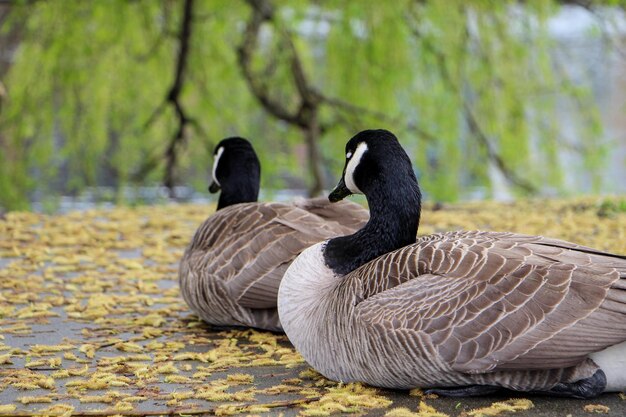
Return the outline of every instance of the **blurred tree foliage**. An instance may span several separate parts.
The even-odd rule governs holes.
[[[440,1],[288,0],[73,0],[23,1],[3,2],[2,36],[12,64],[0,71],[0,207],[25,208],[34,192],[53,190],[75,193],[90,185],[167,184],[189,184],[200,189],[206,186],[213,145],[228,134],[251,138],[262,158],[264,186],[278,187],[286,171],[306,179],[312,194],[332,184],[341,168],[344,142],[359,129],[382,126],[395,132],[410,151],[425,189],[438,200],[454,200],[467,185],[490,185],[489,166],[497,168],[519,193],[531,193],[540,185],[561,186],[561,168],[557,154],[562,141],[556,115],[558,100],[570,100],[580,115],[576,129],[589,168],[602,163],[602,151],[596,142],[602,129],[590,91],[572,82],[554,60],[546,20],[555,14],[560,3],[546,0],[518,2],[495,0]],[[300,172],[303,161],[294,156],[297,149],[309,165],[308,173]]]

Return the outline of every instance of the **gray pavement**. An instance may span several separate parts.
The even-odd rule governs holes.
[[[373,390],[354,385],[342,386],[313,373],[296,353],[285,336],[239,329],[215,329],[197,321],[179,296],[177,285],[177,261],[198,220],[186,212],[190,219],[183,221],[176,210],[153,213],[146,209],[130,216],[124,212],[107,214],[97,213],[84,215],[85,225],[75,224],[81,216],[66,218],[25,218],[10,224],[0,222],[0,351],[0,415],[169,415],[188,414],[319,415],[348,413],[367,416],[401,415],[394,408],[405,407],[420,417],[452,416],[471,417],[482,414],[471,411],[514,398],[531,400],[533,408],[496,414],[493,407],[482,415],[502,415],[560,417],[583,417],[606,411],[603,416],[626,417],[626,400],[616,394],[607,394],[592,400],[575,400],[513,394],[475,398],[420,398],[403,391]],[[422,401],[432,409],[424,407],[417,413]]]

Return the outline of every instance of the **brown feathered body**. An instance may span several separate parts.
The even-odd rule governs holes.
[[[207,323],[223,326],[245,326],[282,332],[276,308],[278,287],[285,271],[295,257],[306,248],[316,243],[332,237],[352,233],[366,223],[369,216],[367,211],[358,204],[348,202],[338,205],[329,203],[326,198],[299,200],[291,204],[283,203],[240,203],[221,209],[207,219],[197,230],[180,263],[179,279],[182,296],[192,310]]]
[[[325,241],[307,249],[291,266],[284,277],[279,296],[279,310],[284,328],[293,343],[310,365],[329,378],[345,382],[358,381],[387,388],[442,387],[473,385],[492,385],[525,391],[548,390],[559,383],[576,381],[591,376],[601,367],[608,376],[607,390],[619,390],[626,377],[626,347],[622,344],[626,339],[626,258],[559,240],[519,234],[475,231],[436,234],[420,238],[417,242],[381,256],[342,276],[336,274],[324,264]],[[608,359],[601,351],[613,345],[622,346]]]

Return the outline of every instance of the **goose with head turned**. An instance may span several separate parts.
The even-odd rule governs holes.
[[[240,137],[223,139],[215,148],[210,192],[221,191],[216,211],[196,231],[180,262],[179,279],[182,296],[193,311],[206,322],[219,326],[245,326],[281,332],[281,327],[276,309],[276,300],[280,280],[292,260],[306,247],[331,237],[353,232],[366,223],[369,213],[355,202],[336,206],[322,198],[297,201],[293,203],[257,202],[260,182],[260,164],[251,143]]]
[[[431,388],[430,392],[450,396],[481,395],[504,389],[585,398],[626,388],[626,257],[555,239],[509,233],[472,231],[435,234],[415,239],[420,216],[421,195],[409,158],[393,134],[384,130],[367,130],[356,135],[346,144],[346,162],[341,181],[328,198],[336,202],[351,194],[364,193],[370,209],[370,221],[356,233],[318,243],[300,253],[284,275],[278,294],[278,311],[285,333],[307,362],[328,378],[345,382],[358,381],[376,386],[400,389]]]

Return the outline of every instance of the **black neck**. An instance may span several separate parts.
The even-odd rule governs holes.
[[[254,184],[255,181],[239,181],[234,183],[224,184],[218,202],[217,210],[227,207],[234,204],[253,202],[257,202],[259,191],[258,180],[256,180],[257,185]],[[245,179],[246,177],[241,177]]]
[[[379,187],[368,194],[367,198],[370,211],[370,219],[364,227],[352,235],[330,239],[324,250],[324,256],[327,265],[340,275],[344,275],[364,264],[382,255],[410,244],[415,243],[420,218],[421,206],[421,196],[418,184],[414,181],[407,180],[404,184],[393,183],[393,186]]]

